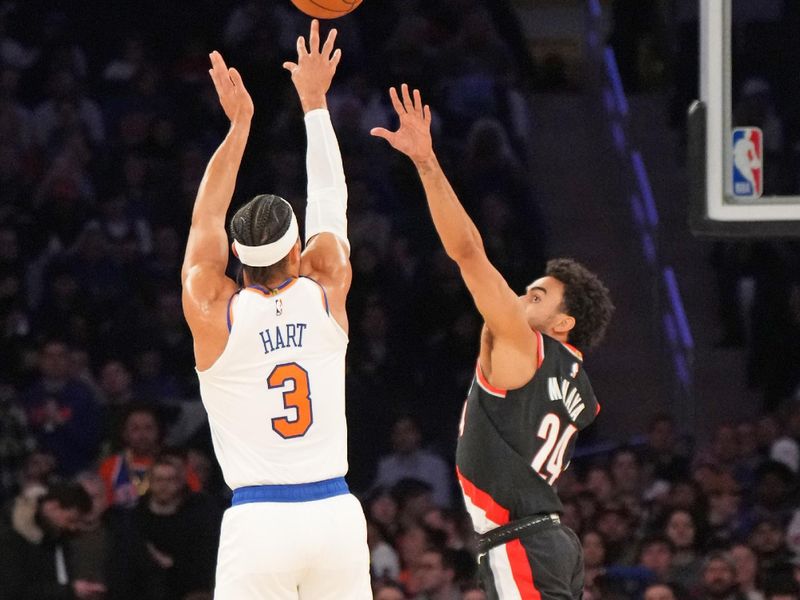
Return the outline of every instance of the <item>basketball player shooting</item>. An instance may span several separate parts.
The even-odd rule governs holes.
[[[359,503],[346,486],[345,357],[348,342],[345,303],[351,281],[346,213],[347,193],[340,152],[325,100],[342,53],[334,48],[336,33],[333,29],[320,49],[319,22],[313,21],[308,41],[298,38],[298,61],[283,64],[290,73],[304,112],[307,137],[308,196],[305,223],[305,250],[300,243],[297,220],[290,205],[281,197],[259,194],[235,213],[230,224],[233,251],[242,265],[244,288],[225,276],[229,255],[225,221],[251,125],[254,107],[238,71],[227,67],[220,53],[211,53],[211,76],[222,107],[231,123],[227,136],[210,160],[196,198],[182,272],[184,313],[193,335],[196,364],[203,403],[208,413],[214,446],[226,482],[233,490],[232,507],[224,514],[217,568],[215,596],[216,600],[285,599],[337,600],[371,598],[366,523]]]
[[[583,366],[582,354],[575,346],[587,348],[601,341],[613,309],[607,290],[595,275],[571,259],[549,260],[545,275],[531,283],[523,296],[517,296],[487,258],[481,236],[461,204],[436,159],[430,134],[431,112],[416,89],[412,95],[404,83],[401,98],[393,87],[389,94],[400,121],[398,132],[376,127],[371,134],[383,138],[413,161],[423,184],[434,225],[449,257],[455,261],[485,323],[481,335],[479,359],[462,418],[456,458],[458,479],[479,540],[480,571],[489,599],[581,599],[583,584],[583,563],[580,543],[575,533],[560,523],[561,504],[553,486],[569,463],[578,431],[590,424],[600,409]]]

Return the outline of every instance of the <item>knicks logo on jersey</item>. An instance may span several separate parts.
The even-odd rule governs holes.
[[[564,405],[572,421],[575,422],[586,407],[579,392],[569,380],[565,378],[561,378],[560,384],[557,377],[548,377],[548,394],[551,401],[561,401]]]

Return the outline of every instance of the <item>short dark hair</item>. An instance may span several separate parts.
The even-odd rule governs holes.
[[[611,301],[609,291],[596,275],[574,260],[566,258],[559,258],[548,261],[545,275],[553,277],[561,282],[564,286],[563,308],[566,313],[575,318],[575,325],[568,335],[568,341],[577,347],[588,349],[594,347],[602,340],[614,310],[614,306]]]
[[[284,199],[278,196],[269,194],[263,194],[256,196],[237,210],[231,220],[229,229],[233,239],[246,246],[261,246],[278,240],[286,233],[290,226],[293,212],[290,204]],[[286,270],[289,259],[288,255],[273,265],[258,267],[242,265],[242,271],[247,274],[250,280],[255,283],[265,283]]]
[[[640,542],[638,550],[638,557],[640,558],[645,549],[651,546],[658,545],[663,545],[667,547],[671,553],[675,553],[675,548],[674,544],[666,535],[660,534],[653,534],[646,537]]]
[[[92,501],[89,495],[79,483],[61,483],[51,486],[45,494],[40,498],[40,503],[51,501],[56,501],[62,509],[70,509],[77,508],[81,514],[85,514],[90,512],[92,508]]]

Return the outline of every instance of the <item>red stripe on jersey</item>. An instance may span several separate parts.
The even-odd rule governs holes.
[[[596,409],[595,416],[596,416],[600,413],[601,409],[601,406],[598,401],[598,403],[596,405]]]
[[[537,369],[540,368],[544,360],[544,341],[541,332],[535,331],[537,338],[537,345],[538,343],[537,352]]]
[[[492,386],[484,375],[480,364],[480,360],[478,360],[476,368],[476,374],[477,380],[479,384],[484,390],[493,395],[500,397],[505,398],[507,393],[507,390],[502,389]]]
[[[531,567],[526,552],[519,539],[516,539],[506,544],[506,549],[514,581],[519,592],[522,600],[541,600],[541,595],[535,586]]]
[[[503,525],[509,523],[509,511],[498,503],[486,492],[480,489],[463,475],[456,466],[456,474],[464,492],[472,502],[476,506],[485,512],[487,518],[498,525]]]
[[[561,343],[573,354],[582,361],[583,361],[583,356],[582,352],[575,347],[565,342]]]

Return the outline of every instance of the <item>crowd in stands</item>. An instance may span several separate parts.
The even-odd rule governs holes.
[[[259,1],[170,3],[147,0],[113,11],[104,3],[69,3],[55,11],[47,1],[0,5],[0,598],[194,599],[211,598],[219,523],[230,496],[215,463],[193,368],[192,343],[181,311],[179,271],[193,200],[206,163],[227,127],[207,72],[207,52],[216,47],[241,71],[255,101],[256,115],[233,206],[263,191],[285,196],[302,218],[305,201],[305,137],[299,105],[281,63],[292,56],[296,37],[308,24],[289,4]],[[437,150],[463,201],[484,233],[490,259],[517,289],[544,266],[546,234],[525,169],[530,120],[512,50],[493,24],[492,2],[389,0],[365,5],[338,23],[344,56],[328,101],[346,165],[354,283],[348,307],[351,323],[347,394],[351,458],[350,486],[365,503],[376,599],[479,600],[485,597],[476,582],[474,540],[451,472],[457,420],[474,364],[480,321],[455,268],[440,249],[412,166],[368,135],[370,127],[393,125],[386,88],[405,80],[423,90],[433,109]],[[669,418],[655,419],[646,445],[577,461],[559,482],[566,522],[582,536],[587,562],[587,598],[735,598],[739,588],[749,600],[794,598],[800,542],[800,517],[796,510],[800,417],[796,412],[720,429],[710,447],[682,445]]]

